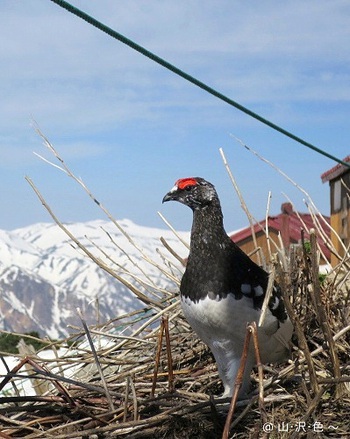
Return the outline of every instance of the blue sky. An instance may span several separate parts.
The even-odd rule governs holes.
[[[269,167],[243,148],[231,135],[237,137],[279,167],[308,192],[323,213],[329,214],[329,186],[321,183],[320,174],[337,164],[287,138],[199,89],[89,25],[48,0],[3,0],[0,4],[1,69],[0,132],[0,199],[1,203],[0,228],[11,229],[50,219],[23,176],[30,176],[60,219],[64,221],[84,221],[104,216],[74,182],[36,157],[33,152],[48,156],[30,122],[34,119],[73,171],[84,180],[96,197],[118,218],[128,218],[142,225],[163,227],[156,211],[161,211],[178,229],[187,230],[191,223],[191,212],[177,203],[160,204],[162,197],[179,177],[201,176],[214,183],[221,198],[227,229],[232,230],[245,226],[247,221],[222,162],[218,149],[222,147],[251,212],[258,219],[264,219],[268,193],[272,191],[271,214],[279,213],[281,203],[287,201],[284,194],[291,198],[298,210],[306,211],[302,194]],[[99,0],[71,0],[72,4],[255,112],[341,159],[349,154],[350,112],[350,3],[344,0],[324,1],[211,1]]]

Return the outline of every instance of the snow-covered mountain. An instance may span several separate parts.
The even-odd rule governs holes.
[[[106,320],[141,307],[142,304],[129,289],[101,268],[81,251],[57,225],[48,223],[41,223],[10,231],[0,231],[0,329],[16,332],[26,332],[37,330],[40,334],[55,338],[67,335],[69,331],[68,325],[82,326],[75,310],[80,307],[87,321],[93,323]],[[164,238],[173,250],[183,257],[187,256],[188,250],[170,230],[149,228],[137,225],[129,220],[117,221],[122,230],[110,221],[97,220],[92,222],[66,224],[67,229],[96,257],[102,260],[119,275],[127,279],[145,294],[159,294],[159,289],[176,290],[177,284],[162,271],[172,274],[179,278],[182,270],[181,265],[161,244],[160,237]],[[178,233],[184,241],[189,242],[189,232]]]

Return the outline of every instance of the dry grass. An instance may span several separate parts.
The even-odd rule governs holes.
[[[0,420],[2,427],[2,437],[55,438],[105,437],[152,438],[200,438],[221,437],[228,404],[218,398],[210,399],[209,395],[218,396],[222,390],[213,359],[207,349],[191,331],[181,314],[177,300],[168,298],[160,312],[151,306],[112,321],[100,327],[90,327],[88,331],[98,355],[99,370],[91,345],[83,340],[87,333],[75,333],[75,343],[54,361],[45,363],[33,355],[26,371],[30,378],[48,383],[49,390],[42,395],[1,397]],[[305,265],[303,259],[296,258],[292,273],[293,279],[292,287],[288,287],[288,294],[293,304],[293,316],[303,335],[297,334],[294,341],[293,357],[288,366],[284,365],[265,371],[264,405],[268,422],[272,422],[276,430],[284,424],[292,430],[300,423],[305,423],[309,434],[320,422],[325,433],[319,437],[349,437],[350,427],[349,411],[350,405],[350,368],[349,359],[350,351],[348,293],[346,288],[335,292],[336,279],[329,280],[321,286],[322,301],[327,318],[325,322],[320,323],[310,292],[310,284],[305,280],[312,275],[309,264]],[[256,395],[236,408],[231,435],[236,438],[262,437],[263,433]],[[21,368],[10,372],[4,380],[14,382],[23,376],[24,363]],[[332,333],[332,347],[328,344],[322,330],[323,325]],[[275,431],[271,437],[293,437],[291,431],[283,433]],[[336,374],[332,350],[337,359],[340,375]],[[295,437],[303,437],[298,432]]]
[[[132,290],[142,303],[142,309],[99,326],[87,327],[82,316],[82,330],[77,328],[64,352],[60,349],[55,360],[45,362],[35,355],[18,360],[18,366],[7,374],[0,383],[0,389],[10,382],[13,386],[12,395],[0,397],[0,437],[55,438],[212,438],[222,438],[229,402],[218,398],[223,389],[211,354],[193,333],[183,317],[179,306],[177,294],[161,291],[161,301],[132,283]],[[284,289],[287,308],[296,330],[293,340],[292,356],[289,363],[264,367],[264,405],[259,404],[257,395],[258,373],[254,376],[255,384],[251,399],[239,402],[233,417],[230,432],[231,438],[287,438],[318,437],[350,438],[350,313],[348,273],[349,255],[345,257],[326,279],[320,282],[318,271],[319,253],[313,232],[311,238],[311,250],[307,253],[303,247],[294,247],[288,253],[281,247],[273,259],[275,276]],[[40,394],[20,396],[15,388],[23,375],[34,382],[45,382],[46,390]],[[176,282],[179,260],[165,258],[167,269],[160,268],[164,274]],[[60,167],[94,198],[83,183],[77,180],[59,157]],[[264,432],[263,421],[273,428],[271,432]],[[107,263],[92,255],[104,270]],[[111,267],[107,267],[110,273],[125,283]],[[58,157],[46,138],[47,147]],[[45,207],[51,211],[45,200],[41,199]],[[52,215],[60,227],[65,227]],[[84,247],[75,241],[84,252]]]

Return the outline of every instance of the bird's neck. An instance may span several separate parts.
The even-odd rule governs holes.
[[[193,223],[191,233],[191,251],[195,249],[195,247],[204,247],[212,245],[217,245],[227,241],[229,238],[224,228],[222,211],[219,203],[215,203],[206,206],[200,209],[194,210],[193,217]]]

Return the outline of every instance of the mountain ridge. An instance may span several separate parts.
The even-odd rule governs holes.
[[[9,231],[0,230],[0,329],[16,332],[29,332],[35,330],[52,338],[59,338],[67,336],[69,332],[69,325],[81,326],[76,311],[77,307],[81,308],[88,323],[97,323],[97,313],[94,303],[98,302],[99,315],[98,320],[103,321],[134,310],[142,306],[141,302],[123,285],[99,267],[71,242],[70,238],[54,223],[37,223]],[[98,220],[65,224],[72,234],[90,251],[120,275],[125,277],[142,290],[164,288],[176,292],[177,284],[161,272],[155,265],[159,264],[169,271],[169,264],[160,253],[166,253],[166,256],[176,268],[179,278],[181,274],[181,267],[178,261],[167,252],[160,242],[160,236],[164,237],[170,246],[182,257],[186,257],[188,252],[186,248],[170,230],[141,226],[127,219],[118,221],[119,229],[112,221]],[[178,232],[182,239],[189,241],[189,232]],[[147,262],[147,258],[151,259],[154,263]]]

